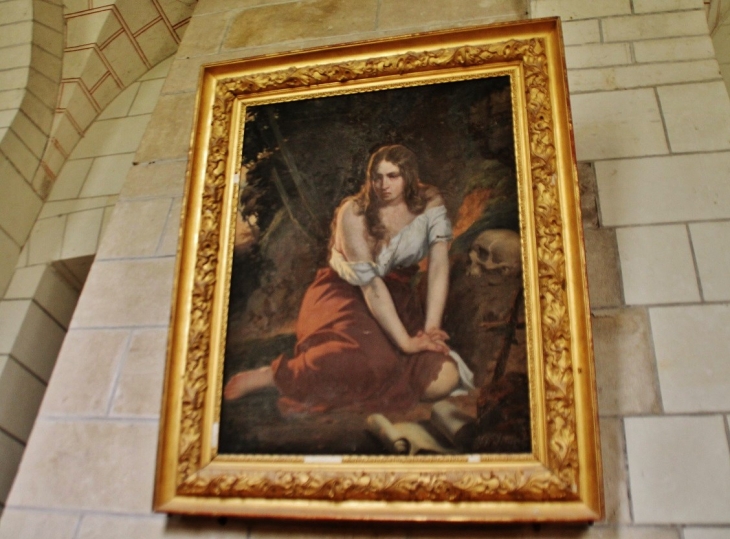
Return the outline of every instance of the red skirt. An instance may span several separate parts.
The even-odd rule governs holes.
[[[422,352],[408,355],[403,353],[389,338],[369,311],[360,288],[344,281],[330,268],[320,269],[304,296],[297,323],[297,344],[292,358],[279,357],[272,364],[275,382],[281,394],[280,406],[284,412],[321,411],[342,407],[366,411],[405,411],[421,400],[425,390],[437,377],[444,363],[451,360],[448,355],[435,352]],[[420,300],[402,274],[389,274],[384,280],[395,304],[399,317],[411,336],[423,328],[424,316]]]

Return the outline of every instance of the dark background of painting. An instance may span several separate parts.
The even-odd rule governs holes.
[[[444,323],[452,336],[452,345],[474,369],[480,389],[476,405],[477,431],[465,452],[529,452],[529,410],[520,279],[491,277],[489,282],[465,277],[469,245],[478,234],[487,228],[508,228],[519,232],[510,85],[508,76],[481,79],[306,100],[248,108],[244,134],[243,165],[246,171],[240,194],[240,212],[232,270],[224,381],[240,370],[268,364],[281,353],[290,353],[295,343],[294,328],[301,299],[317,268],[327,264],[330,223],[334,211],[343,198],[355,193],[363,183],[369,153],[383,144],[406,144],[418,156],[421,180],[440,189],[456,232],[451,249],[452,292]],[[219,448],[220,453],[383,453],[383,448],[363,430],[364,417],[352,411],[290,417],[278,413],[275,389],[222,404]],[[481,321],[509,318],[507,328],[484,330]],[[423,420],[424,409],[398,419]],[[497,381],[495,371],[498,356],[502,356],[502,368]]]

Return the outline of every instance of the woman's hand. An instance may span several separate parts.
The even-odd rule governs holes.
[[[412,354],[424,351],[430,351],[448,354],[449,350],[448,346],[441,340],[435,339],[423,331],[419,331],[415,336],[411,336],[406,340],[401,347],[402,351],[408,354]]]
[[[425,333],[433,340],[445,343],[447,341],[451,338],[443,329],[436,327],[427,328],[425,329]]]

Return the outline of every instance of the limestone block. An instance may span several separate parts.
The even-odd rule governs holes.
[[[175,255],[177,252],[180,233],[182,204],[182,198],[174,199],[169,212],[162,237],[156,253],[159,256]]]
[[[80,291],[52,267],[47,267],[42,280],[35,294],[34,300],[53,317],[65,330],[69,324],[77,303]]]
[[[668,61],[691,60],[713,58],[715,54],[712,41],[709,36],[698,36],[696,37],[674,38],[635,42],[633,45],[635,57],[637,62],[657,62]]]
[[[78,115],[75,116],[67,109],[64,114],[56,116],[54,120],[54,126],[52,130],[53,145],[47,149],[44,157],[44,163],[48,164],[52,159],[49,149],[59,151],[59,162],[54,164],[52,171],[58,172],[58,167],[62,167],[65,163],[65,155],[73,155],[73,150],[76,146],[83,136],[79,131],[87,128],[93,120],[93,109],[89,108],[84,111],[90,113],[83,119],[79,122]]]
[[[43,103],[52,104],[56,102],[59,91],[58,83],[59,81],[59,76],[53,81],[32,66],[31,67],[28,72],[28,82],[27,87],[28,91],[33,92]]]
[[[668,153],[665,135],[658,104],[653,91],[648,89],[631,90],[574,95],[571,100],[575,133],[576,154],[579,160],[591,160],[635,156],[663,154]]]
[[[730,523],[730,457],[723,416],[679,416],[675,417],[638,417],[625,419],[626,439],[634,521],[639,524],[670,523],[696,524],[705,523],[713,524]]]
[[[159,20],[151,26],[136,38],[138,43],[145,54],[149,62],[154,65],[175,53],[178,48],[178,43],[170,32],[164,21]],[[185,27],[178,27],[174,29],[178,37],[182,36]],[[187,4],[167,4],[166,10],[176,5],[178,5],[182,8],[189,9]]]
[[[727,26],[730,21],[726,21],[722,22],[712,37],[712,41],[716,54],[717,59],[722,63],[727,63],[730,59],[730,32],[727,31]]]
[[[577,168],[580,196],[580,202],[583,225],[584,227],[593,228],[598,226],[597,186],[596,182],[595,171],[591,163],[578,163]]]
[[[63,26],[63,7],[59,3],[40,1],[35,1],[33,4],[33,16],[34,20],[46,26],[46,27],[58,30],[62,30]]]
[[[50,201],[45,203],[39,215],[39,220],[44,220],[51,217],[66,216],[70,214],[77,213],[100,208],[104,208],[106,205],[114,203],[114,196],[99,196],[101,197],[80,198],[57,201]]]
[[[273,4],[281,4],[282,0],[199,0],[196,6],[194,16],[202,15],[217,12],[246,9]],[[290,2],[293,0],[287,0]]]
[[[0,110],[17,109],[24,97],[24,92],[22,87],[14,89],[8,90],[4,89],[0,89]]]
[[[16,110],[5,110],[0,112],[0,125],[3,129],[3,133],[7,131],[7,129],[12,123],[18,111]],[[14,73],[18,70],[13,70]],[[0,84],[2,84],[2,81],[0,81]],[[23,87],[20,84],[19,87]]]
[[[0,91],[11,90],[21,90],[27,86],[29,70],[25,68],[17,68],[8,70],[0,71]],[[12,121],[3,121],[3,125],[7,126],[11,125]],[[15,113],[16,109],[12,111],[8,110],[3,113],[7,114],[11,112]]]
[[[160,411],[160,406],[162,395],[167,339],[167,329],[153,329],[137,331],[133,333],[119,376],[112,403],[111,415],[118,416],[140,416],[158,418]]]
[[[18,440],[27,441],[29,436],[39,407],[45,391],[45,384],[32,374],[14,359],[8,356],[0,356],[0,428],[14,437]]]
[[[132,32],[135,33],[147,26],[150,22],[159,17],[159,14],[152,3],[148,4],[140,4],[136,5],[132,4],[120,4],[117,8],[125,22]]]
[[[108,227],[98,253],[98,260],[106,259],[151,256],[156,254],[171,207],[171,199],[157,198],[150,200],[123,201],[117,204]]]
[[[562,26],[564,45],[569,46],[590,43],[597,43],[601,41],[599,21],[594,19],[589,20],[572,21],[563,21]]]
[[[619,255],[615,233],[613,229],[595,229],[585,228],[584,233],[588,281],[591,309],[620,306],[622,302],[622,292]]]
[[[532,18],[559,16],[565,20],[598,18],[618,15],[631,14],[631,5],[630,0],[593,0],[590,2],[577,2],[573,0],[540,0],[533,1],[531,14]]]
[[[12,129],[7,131],[0,144],[0,150],[20,173],[26,181],[31,182],[40,161],[15,133]]]
[[[725,180],[730,174],[730,152],[695,155],[685,155],[599,162],[595,164],[601,207],[602,222],[604,226],[617,226],[641,224],[695,221],[730,218],[730,183]]]
[[[142,138],[135,157],[135,162],[145,162],[154,160],[179,158],[187,156],[190,147],[192,127],[195,103],[195,93],[188,94],[161,95],[152,117],[149,127]],[[127,118],[127,120],[146,117],[145,116]]]
[[[33,27],[33,31],[32,42],[54,56],[61,57],[63,52],[64,38],[61,28],[56,29],[42,24],[35,24]],[[62,18],[59,13],[58,21],[61,22]]]
[[[518,20],[526,17],[527,13],[526,1],[522,0],[495,0],[488,2],[474,2],[470,0],[453,0],[449,2],[445,2],[438,0],[422,0],[418,2],[404,2],[400,0],[383,0],[379,8],[377,28],[385,30],[398,28],[417,27],[442,22],[456,23],[463,21],[478,19],[484,23],[505,20]]]
[[[0,230],[0,294],[3,294],[11,280],[15,266],[18,260],[21,251],[17,244],[2,230]]]
[[[630,64],[632,62],[630,45],[627,43],[616,43],[612,44],[583,44],[579,46],[572,46],[566,47],[565,52],[566,62],[568,69],[589,68],[616,65]]]
[[[30,267],[17,269],[13,274],[12,279],[5,294],[4,299],[33,299],[37,289],[42,279],[46,269],[45,265],[39,265]]]
[[[603,462],[604,488],[606,519],[606,523],[631,523],[630,503],[628,496],[628,480],[625,453],[625,444],[623,426],[621,419],[607,418],[601,418],[600,423],[601,451]]]
[[[60,80],[62,67],[61,59],[55,55],[51,54],[40,47],[36,45],[32,45],[32,67],[53,81],[57,81]],[[53,101],[43,101],[48,105],[52,106],[55,105],[55,100]]]
[[[137,80],[140,82],[151,80],[160,79],[165,79],[174,60],[174,55],[171,55],[166,58],[162,60],[153,67]],[[199,6],[200,2],[196,5]]]
[[[657,89],[672,152],[688,152],[725,150],[730,149],[730,102],[727,89],[722,81],[661,87]]]
[[[110,408],[113,388],[122,359],[128,345],[129,332],[124,330],[72,330],[67,335],[58,357],[58,361],[40,413],[41,417],[58,416],[105,416]]]
[[[635,15],[624,17],[607,18],[602,23],[603,35],[605,42],[622,41],[635,41],[659,38],[699,35],[707,35],[708,31],[707,22],[704,10],[697,10],[693,11],[639,15]]]
[[[27,511],[11,508],[5,508],[0,519],[0,539],[74,539],[76,530],[80,519],[80,515],[38,511]]]
[[[249,539],[273,539],[279,537],[295,537],[299,539],[344,539],[348,538],[357,539],[366,536],[372,537],[372,534],[362,530],[358,530],[344,524],[330,523],[319,523],[313,527],[297,523],[256,523],[251,526]],[[387,539],[404,539],[418,536],[406,534],[405,530],[383,530],[382,535],[378,534],[375,536]]]
[[[301,41],[319,37],[349,35],[375,30],[378,0],[362,0],[358,2],[349,2],[345,0],[303,0],[282,5],[266,5],[241,12],[233,18],[223,44],[223,49],[243,48],[290,41]]]
[[[31,55],[31,48],[26,44],[7,47],[0,56],[0,70],[28,67],[30,65]]]
[[[24,301],[5,302],[6,303],[21,304],[26,311],[18,313],[21,324],[14,324],[10,327],[17,327],[16,331],[8,334],[13,343],[9,353],[26,368],[43,381],[47,382],[50,376],[56,361],[57,355],[66,332],[58,323],[34,302]],[[13,306],[17,309],[18,305]]]
[[[139,146],[150,118],[149,114],[130,117],[105,120],[93,123],[75,149],[74,154],[75,158],[95,157],[114,154],[134,152]]]
[[[177,197],[182,196],[187,164],[186,160],[160,162],[144,163],[133,166],[128,175],[125,183],[120,194],[122,200],[151,197]]]
[[[593,69],[572,70],[568,75],[571,93],[578,93],[644,87],[650,87],[667,84],[712,80],[718,80],[720,76],[719,65],[715,59],[687,62],[666,62],[627,66],[609,67]]]
[[[45,132],[49,132],[53,117],[54,105],[48,105],[30,93],[28,92],[22,96],[22,102],[19,106],[39,128]],[[2,102],[2,94],[0,94],[0,109]]]
[[[230,23],[230,19],[235,13],[228,12],[222,13],[220,11],[205,15],[198,15],[199,9],[196,9],[196,14],[192,18],[186,31],[185,36],[177,51],[177,56],[197,56],[215,53],[220,49],[227,28]]]
[[[119,194],[127,174],[132,165],[134,153],[125,153],[98,157],[94,159],[79,195],[81,198],[90,197],[98,197]]]
[[[684,302],[695,302],[700,300],[696,274],[687,230],[684,225],[668,225],[664,226],[649,226],[621,228],[616,231],[621,264],[625,300],[628,305],[679,303]]]
[[[695,10],[704,8],[702,0],[634,0],[634,9],[635,13],[642,13],[686,10]]]
[[[8,355],[12,352],[15,339],[21,328],[24,319],[30,306],[31,300],[18,301],[5,300],[0,302],[0,354],[4,355]]]
[[[89,210],[73,213],[68,216],[64,233],[63,244],[61,254],[62,259],[74,258],[84,256],[95,255],[100,235],[102,219],[104,210],[101,207],[97,209]]]
[[[0,205],[0,226],[12,239],[18,245],[23,245],[26,241],[41,208],[43,202],[27,182],[15,169],[9,162],[3,160],[0,164]]]
[[[39,158],[41,157],[47,141],[47,135],[31,122],[27,116],[20,110],[15,118],[11,129],[35,156]],[[35,73],[32,69],[31,73]]]
[[[151,325],[166,326],[169,321],[174,262],[173,257],[155,259],[102,261],[95,262],[87,279],[71,327],[73,328],[100,327],[147,326]]]
[[[592,317],[599,409],[601,416],[610,416],[634,414],[654,414],[661,411],[661,407],[651,340],[651,334],[648,315],[644,309],[635,308],[600,312]]]
[[[684,539],[730,539],[730,527],[699,527],[695,528],[687,527],[684,530]]]
[[[123,69],[117,70],[117,74],[121,80],[124,87],[130,84],[147,71],[147,67],[141,58],[130,37],[126,33],[122,32],[117,34],[106,43],[102,51],[103,56],[110,65],[123,67]]]
[[[59,420],[49,421],[39,418],[34,429],[33,436],[27,447],[9,502],[14,507],[19,507],[135,513],[147,514],[151,508],[158,427],[155,422],[63,421]]]
[[[0,35],[0,47],[7,47],[15,45],[20,45],[27,44],[32,39],[32,21],[28,20],[11,23],[8,19],[4,18],[3,15],[2,7],[0,7],[0,16],[4,22],[7,20],[9,22],[3,25],[3,31]],[[25,2],[16,2],[16,5],[18,5]],[[9,3],[7,2],[2,5],[5,6]]]
[[[129,111],[130,116],[134,115],[147,114],[152,113],[157,102],[165,79],[160,78],[141,82],[140,85],[139,90]]]
[[[650,312],[661,392],[665,411],[673,413],[690,413],[730,410],[730,364],[727,360],[727,352],[730,342],[727,325],[730,321],[730,308],[726,305],[703,305],[682,307],[652,308]]]
[[[5,503],[9,493],[23,454],[23,445],[0,430],[0,453],[3,457],[0,461],[0,503]],[[7,536],[3,536],[6,518],[4,512],[0,521],[0,537],[20,537],[17,535]]]
[[[96,539],[100,537],[107,539],[124,539],[132,537],[151,539],[173,538],[171,534],[167,533],[167,520],[166,515],[148,516],[133,518],[110,515],[89,515],[83,520],[77,536],[78,539]]]
[[[198,79],[201,66],[212,61],[217,61],[238,60],[242,58],[288,50],[292,47],[284,43],[276,43],[272,45],[248,49],[238,49],[219,53],[214,56],[176,57],[170,67],[170,71],[163,86],[162,93],[166,94],[193,93],[197,91]],[[317,40],[313,45],[325,45],[329,43],[342,42],[343,38],[331,38]]]
[[[694,223],[689,225],[692,243],[697,263],[704,300],[709,301],[725,301],[730,300],[730,261],[730,222],[722,222]]]
[[[122,92],[115,96],[112,102],[104,108],[97,118],[97,120],[103,120],[115,118],[119,118],[127,116],[138,91],[140,86],[140,82],[135,82],[126,87]]]

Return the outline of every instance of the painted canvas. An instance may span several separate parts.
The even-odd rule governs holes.
[[[510,75],[465,80],[246,106],[241,175],[229,299],[218,454],[342,455],[530,453],[530,411],[512,89]],[[337,234],[347,234],[341,215],[346,201],[361,200],[371,156],[390,147],[406,148],[417,162],[417,177],[426,201],[412,213],[427,222],[424,234],[428,234],[436,212],[452,225],[447,243],[448,288],[438,341],[458,360],[415,360],[413,354],[402,352],[394,342],[378,345],[376,339],[395,339],[375,314],[360,285],[334,270],[333,253],[338,253]],[[384,277],[402,322],[411,336],[418,335],[429,303],[429,257],[405,256],[408,267],[392,267]],[[439,394],[426,391],[440,375],[443,362],[456,366],[459,376]],[[407,234],[400,232],[373,244],[373,260]],[[312,358],[313,350],[330,349],[327,361]],[[354,303],[360,305],[353,315],[342,315]],[[271,376],[279,379],[257,381],[255,376]],[[241,373],[255,373],[254,379],[241,377]],[[402,164],[395,171],[407,175]],[[382,352],[390,346],[399,353]]]

